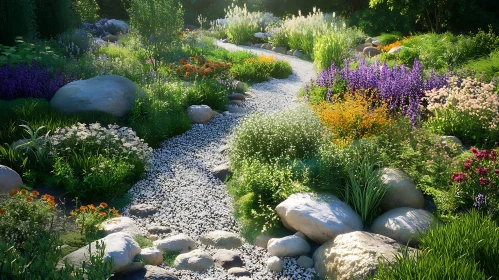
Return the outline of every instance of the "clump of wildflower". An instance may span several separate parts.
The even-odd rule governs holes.
[[[80,206],[70,212],[70,215],[75,218],[76,223],[79,225],[81,234],[82,234],[90,238],[95,237],[98,233],[100,229],[100,224],[106,220],[111,218],[120,216],[117,210],[113,208],[109,209],[107,203],[103,202],[96,207],[94,204],[82,205]]]
[[[484,210],[487,206],[487,200],[485,195],[481,193],[475,197],[475,201],[473,205],[478,211],[480,211]]]
[[[179,67],[175,68],[175,71],[178,76],[185,78],[195,78],[196,76],[207,77],[218,77],[223,73],[227,71],[232,67],[232,63],[218,62],[214,62],[210,60],[205,60],[199,56],[197,57],[190,57],[189,60],[184,58],[180,59],[179,63]]]

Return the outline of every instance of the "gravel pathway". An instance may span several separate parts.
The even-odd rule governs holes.
[[[155,150],[151,158],[151,166],[146,172],[144,178],[133,186],[130,192],[133,196],[133,204],[145,203],[160,206],[160,211],[154,215],[146,218],[135,219],[139,227],[146,233],[146,226],[155,225],[162,225],[170,227],[172,231],[168,236],[180,233],[185,233],[197,241],[200,248],[204,248],[198,241],[200,235],[215,230],[239,232],[239,228],[233,216],[232,200],[228,194],[224,184],[212,176],[210,171],[215,167],[228,161],[227,155],[218,150],[226,144],[233,130],[241,120],[247,116],[232,114],[221,114],[216,116],[206,125],[193,125],[192,129],[183,134],[165,141],[160,148]],[[277,59],[286,60],[292,65],[294,72],[289,78],[283,80],[273,79],[267,82],[256,84],[249,89],[251,95],[241,106],[246,108],[249,113],[259,112],[267,114],[296,106],[297,93],[304,83],[315,77],[315,72],[312,64],[294,57],[278,54],[271,51],[248,47],[237,46],[218,42],[218,46],[231,50],[249,50],[258,54],[272,55]],[[265,249],[246,244],[234,251],[239,252],[245,264],[245,268],[252,273],[252,279],[313,279],[313,269],[304,269],[298,266],[295,258],[285,258],[285,270],[278,274],[267,272],[266,261],[269,256]],[[169,270],[181,279],[238,279],[233,276],[229,276],[223,269],[215,267],[202,274],[196,272]],[[205,249],[213,252],[213,247]],[[127,209],[123,214],[128,215]]]

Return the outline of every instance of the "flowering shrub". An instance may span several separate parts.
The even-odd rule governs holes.
[[[460,207],[465,209],[474,208],[481,212],[491,215],[497,214],[499,210],[499,163],[497,159],[498,150],[479,150],[473,147],[471,150],[472,156],[465,159],[459,171],[452,174],[451,179],[456,188],[454,193],[459,199],[458,203]]]
[[[107,203],[103,202],[96,207],[93,204],[83,205],[70,212],[71,216],[75,217],[75,221],[77,225],[79,225],[81,234],[87,236],[90,240],[97,239],[99,230],[100,230],[99,225],[106,220],[115,217],[119,217],[120,215],[117,210],[113,208],[109,209]]]
[[[29,64],[5,65],[0,68],[0,99],[9,100],[20,98],[26,98],[30,97],[37,98],[43,98],[50,100],[58,89],[70,82],[72,78],[64,75],[57,72],[53,72],[50,68],[41,66],[34,61]]]
[[[331,103],[324,102],[319,105],[313,107],[318,112],[320,120],[326,127],[330,129],[336,142],[347,143],[351,141],[382,134],[392,122],[389,118],[386,103],[377,101],[374,97],[366,96],[359,92],[355,92],[353,95],[345,94],[344,99],[335,98]]]
[[[106,128],[97,123],[88,125],[79,123],[70,127],[56,129],[49,140],[52,147],[52,154],[54,159],[53,170],[53,182],[60,185],[70,194],[85,199],[89,197],[109,199],[123,194],[140,175],[152,150],[143,140],[137,137],[134,131],[129,128],[110,125]]]
[[[180,61],[180,66],[175,69],[175,71],[180,77],[187,78],[194,78],[198,76],[205,77],[215,77],[219,75],[223,72],[228,70],[232,67],[232,63],[218,62],[213,62],[210,60],[205,60],[199,56],[195,58],[190,56],[189,60],[182,58]]]
[[[426,91],[423,101],[427,103],[427,108],[432,115],[426,123],[429,128],[437,134],[446,135],[455,135],[463,141],[475,144],[482,143],[488,145],[495,142],[497,136],[499,117],[499,97],[495,91],[493,83],[484,84],[473,78],[460,79],[457,75],[449,78],[448,86],[437,89]]]

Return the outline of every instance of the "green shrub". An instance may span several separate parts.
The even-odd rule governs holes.
[[[359,29],[348,29],[346,30],[339,30],[335,32],[324,35],[316,39],[313,49],[313,56],[316,69],[323,69],[328,68],[333,63],[340,68],[344,63],[345,59],[351,55],[351,49],[353,48],[364,39],[364,35]]]
[[[13,64],[23,63],[28,64],[34,60],[43,66],[52,66],[64,64],[64,60],[58,55],[54,51],[50,46],[27,43],[20,37],[16,39],[16,43],[12,46],[6,46],[0,45],[0,66],[6,64],[15,65]]]
[[[244,227],[246,227],[257,224],[259,228],[265,231],[276,226],[280,222],[274,209],[278,204],[294,193],[305,192],[310,191],[307,186],[308,176],[306,173],[298,173],[294,171],[295,162],[291,161],[286,161],[282,162],[274,161],[267,163],[256,160],[249,159],[238,162],[238,168],[234,170],[234,174],[229,184],[229,192],[235,197],[236,211],[236,215],[241,221]]]
[[[96,21],[98,19],[100,10],[99,6],[96,0],[72,0],[72,6],[75,14],[78,19],[79,22],[88,22],[92,23]]]
[[[393,32],[389,33],[380,33],[382,34],[376,37],[379,40],[383,46],[391,44],[401,39],[402,39],[402,34],[399,32]]]
[[[155,70],[159,68],[161,56],[169,50],[173,43],[179,40],[179,33],[183,27],[183,12],[181,4],[178,0],[131,0],[131,6],[129,10],[131,27],[137,30],[143,46],[147,51],[152,60],[152,64]]]
[[[289,110],[273,114],[269,116],[257,115],[250,117],[245,121],[235,130],[233,138],[233,148],[230,155],[231,165],[236,165],[241,161],[252,158],[260,159],[263,161],[269,161],[274,158],[289,157],[292,159],[297,159],[311,157],[317,152],[323,138],[322,134],[323,129],[316,115],[309,109],[305,107],[301,107],[293,110]]]
[[[210,106],[214,110],[224,110],[229,101],[227,97],[228,91],[226,87],[217,81],[213,79],[200,79],[195,81],[194,85],[188,92],[186,97],[186,101],[187,105],[204,104]]]
[[[235,78],[241,81],[246,82],[262,82],[266,81],[270,78],[270,74],[272,69],[272,62],[268,61],[261,61],[257,59],[247,59],[240,64],[236,64],[230,69]]]
[[[420,253],[415,256],[405,254],[397,256],[397,265],[392,265],[385,262],[381,262],[378,270],[373,279],[461,279],[495,279],[499,273],[497,262],[499,258],[499,226],[488,217],[484,217],[473,210],[471,213],[463,215],[451,223],[430,229],[427,234],[422,235],[420,243]]]
[[[286,61],[283,61],[279,60],[272,63],[272,69],[270,73],[271,77],[280,79],[284,79],[288,77],[292,74],[293,70],[290,64]]]
[[[72,5],[71,0],[34,0],[36,7],[36,21],[38,29],[39,34],[44,38],[53,38],[58,34],[63,32],[76,24],[76,21],[73,14]]]
[[[20,36],[30,41],[36,38],[37,32],[35,12],[35,5],[33,0],[4,0],[0,2],[0,26],[3,26],[0,30],[0,44],[13,45],[16,37]]]
[[[488,82],[492,80],[495,77],[499,77],[499,51],[495,51],[489,55],[489,56],[470,61],[461,67],[462,70],[469,70],[473,71],[477,74],[477,78],[481,78]]]

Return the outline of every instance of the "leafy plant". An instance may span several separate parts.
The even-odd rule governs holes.
[[[100,224],[106,220],[111,218],[120,216],[117,209],[112,208],[108,208],[108,203],[102,202],[96,207],[92,204],[86,205],[82,205],[78,207],[78,203],[76,203],[76,208],[70,212],[71,216],[75,217],[75,222],[80,228],[80,234],[86,237],[87,241],[92,241],[97,239],[102,236],[100,236]]]
[[[73,0],[72,2],[72,6],[76,16],[78,17],[79,22],[93,22],[97,20],[100,9],[96,0]]]
[[[328,68],[333,63],[338,66],[342,66],[345,59],[352,55],[352,50],[358,43],[362,41],[365,36],[359,29],[340,29],[331,33],[327,33],[316,39],[314,43],[313,52],[314,63],[317,69]]]

